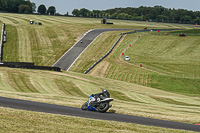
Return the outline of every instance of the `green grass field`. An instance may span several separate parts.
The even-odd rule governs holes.
[[[68,106],[79,107],[87,100],[89,95],[100,92],[104,88],[108,89],[114,99],[112,109],[119,113],[180,122],[191,123],[195,123],[200,122],[200,106],[199,101],[200,101],[199,56],[199,36],[197,32],[191,34],[192,28],[184,25],[177,25],[157,23],[152,23],[152,28],[180,28],[188,31],[183,31],[188,34],[185,38],[179,38],[176,32],[172,32],[167,35],[160,33],[153,32],[147,34],[139,33],[125,36],[112,53],[112,54],[91,71],[88,75],[82,74],[83,72],[109,50],[116,41],[121,32],[107,32],[98,37],[79,58],[72,67],[69,72],[54,72],[34,70],[29,70],[6,68],[0,68],[0,96],[36,101]],[[6,23],[8,35],[7,42],[4,47],[4,54],[3,61],[33,62],[38,65],[45,65],[50,66],[77,41],[82,37],[84,33],[90,29],[103,28],[125,28],[142,29],[145,27],[149,27],[149,23],[141,22],[118,20],[112,20],[115,25],[101,25],[99,19],[67,17],[45,16],[0,13],[0,23]],[[67,129],[72,132],[86,131],[86,129],[93,130],[92,123],[95,123],[95,126],[102,125],[103,121],[89,120],[89,124],[85,129],[84,126],[88,119],[24,111],[16,110],[12,109],[0,108],[1,127],[2,131],[34,132],[41,131],[45,132],[64,131]],[[109,131],[114,132],[142,132],[146,131],[153,132],[183,132],[179,130],[175,130],[131,124],[114,122],[105,122],[112,125],[104,125],[97,131],[100,132],[105,128]],[[37,19],[44,24],[42,26],[30,25],[28,21]],[[122,51],[131,57],[131,61],[127,62],[123,60]],[[15,114],[19,114],[15,121],[11,121]],[[131,42],[133,47],[126,49]],[[140,63],[144,64],[142,68],[138,67]],[[141,39],[136,37],[141,34]],[[24,113],[26,117],[19,115]],[[32,129],[26,129],[31,125]],[[160,48],[157,50],[158,44]],[[191,64],[192,69],[189,69]],[[32,119],[27,119],[28,116]]]
[[[200,50],[199,39],[199,33],[191,33],[191,30],[187,30],[186,33],[189,32],[186,37],[179,37],[178,33],[184,31],[175,32],[171,32],[166,35],[163,33],[151,32],[153,33],[140,33],[136,34],[126,35],[118,45],[114,52],[90,72],[91,75],[104,77],[112,79],[119,80],[142,85],[163,90],[178,93],[189,95],[200,96],[200,70],[200,61],[198,57],[200,56],[198,51]],[[91,66],[95,61],[92,63],[88,62],[88,60],[83,60],[90,55],[86,52],[93,50],[92,44],[81,56],[77,61],[78,62],[83,58],[82,62],[90,63]],[[84,72],[87,68],[78,67],[78,72]],[[124,61],[124,58],[127,54],[130,57],[131,61]],[[97,52],[98,50],[97,48],[91,55]],[[137,38],[139,34],[142,38]],[[122,53],[125,53],[125,55],[121,56]],[[128,44],[132,44],[131,48]],[[142,67],[139,65],[142,64]],[[103,44],[103,42],[100,43]]]
[[[156,89],[122,81],[115,80],[88,75],[81,74],[72,72],[53,72],[34,70],[29,70],[6,68],[0,68],[0,96],[43,102],[76,107],[80,107],[84,102],[88,100],[88,96],[91,94],[100,92],[102,89],[107,88],[111,94],[111,96],[115,99],[112,103],[113,105],[112,109],[116,110],[117,113],[127,114],[147,117],[168,120],[183,122],[188,123],[195,123],[200,121],[200,117],[198,117],[200,110],[199,97],[195,97],[189,96],[163,91]]]
[[[198,35],[192,35],[192,36],[188,33],[186,37],[179,37],[178,34],[166,35],[164,33],[156,34],[146,34],[144,35],[133,44],[133,47],[129,48],[125,53],[130,56],[131,60],[130,63],[134,64],[139,66],[139,64],[143,64],[144,67],[155,71],[158,72],[169,75],[173,75],[183,77],[200,78],[200,57],[199,59],[200,53],[199,54],[200,48],[200,30],[198,30]]]
[[[138,29],[142,29],[149,26],[149,23],[141,22],[128,21],[118,20],[112,20],[114,23],[114,25],[104,25],[100,24],[101,19],[85,18],[67,17],[45,16],[30,15],[18,14],[12,14],[0,13],[0,23],[6,23],[8,32],[8,39],[6,44],[4,48],[4,58],[3,56],[4,61],[14,61],[29,62],[33,62],[37,65],[48,65],[50,66],[54,64],[74,43],[80,39],[85,32],[91,29],[102,28],[119,28]],[[172,28],[183,27],[181,26],[175,26],[167,24],[162,24],[152,23],[152,28]],[[42,26],[30,25],[30,20],[37,20],[43,24]]]
[[[44,132],[53,133],[58,132],[56,133],[65,132],[82,132],[80,133],[88,132],[92,132],[96,133],[103,132],[117,133],[126,132],[131,132],[135,133],[136,132],[140,133],[147,132],[156,133],[160,132],[165,133],[195,133],[193,132],[185,131],[181,130],[169,129],[157,127],[147,126],[142,125],[125,123],[119,122],[107,121],[97,120],[82,118],[67,116],[57,115],[34,112],[17,110],[5,108],[0,108],[1,112],[0,111],[1,119],[0,124],[1,132]]]

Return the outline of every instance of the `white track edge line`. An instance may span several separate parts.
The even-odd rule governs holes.
[[[58,62],[79,42],[86,36],[84,36],[79,40],[67,51],[52,65],[53,68],[55,64]],[[93,31],[94,29],[91,29],[90,32]],[[88,30],[89,31],[89,30]],[[89,33],[89,32],[88,32]]]
[[[74,61],[66,71],[68,71],[71,67],[81,55],[93,42],[103,33],[105,32],[106,31],[103,32],[96,37],[88,46],[84,49]]]

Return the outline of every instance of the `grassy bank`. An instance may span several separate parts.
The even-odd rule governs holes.
[[[88,96],[92,94],[101,92],[101,90],[105,88],[108,89],[111,94],[111,96],[115,99],[112,103],[113,105],[112,109],[116,110],[117,113],[127,114],[147,117],[168,120],[190,123],[200,122],[200,117],[198,117],[200,110],[199,97],[188,96],[172,93],[130,83],[121,81],[87,75],[71,72],[67,72],[63,73],[55,72],[42,71],[28,70],[14,69],[8,68],[0,68],[0,96],[43,102],[55,104],[71,106],[76,107],[80,107],[84,102],[88,100]]]
[[[5,50],[3,59],[6,61],[34,62],[37,65],[46,65],[50,66],[54,64],[74,43],[82,37],[85,32],[91,29],[102,28],[117,28],[138,29],[142,29],[149,26],[149,23],[143,22],[130,21],[118,20],[112,20],[114,23],[114,25],[104,25],[100,24],[101,20],[102,19],[88,18],[64,17],[51,16],[33,15],[16,14],[0,13],[1,23],[6,23],[7,26],[6,29],[8,32],[8,41],[4,48]],[[152,23],[152,28],[172,28],[183,27],[180,25],[176,25]],[[30,25],[30,20],[37,20],[43,24],[42,26]]]
[[[151,33],[139,33],[135,34],[127,35],[123,38],[121,43],[119,43],[115,51],[107,58],[93,69],[90,73],[91,75],[104,77],[112,79],[119,80],[151,87],[167,91],[189,95],[199,96],[200,92],[200,88],[199,69],[200,65],[199,56],[199,35],[192,30],[187,30],[185,31],[181,31],[171,32],[166,35],[163,33],[159,33],[155,32]],[[181,32],[187,33],[187,37],[179,37],[177,34]],[[127,54],[130,57],[131,61],[124,61],[124,58]],[[124,52],[124,56],[120,55]],[[82,57],[84,60],[84,55]],[[140,35],[140,38],[137,36]],[[128,46],[131,44],[131,47]],[[139,65],[142,64],[142,67]],[[198,30],[195,32],[199,32]]]
[[[59,132],[57,133],[64,132],[112,132],[116,133],[121,132],[140,132],[138,133],[149,132],[154,133],[161,132],[165,133],[169,132],[174,133],[189,133],[189,131],[177,130],[173,129],[169,129],[157,127],[139,125],[137,124],[133,124],[117,122],[105,121],[73,117],[67,116],[57,115],[42,113],[27,111],[17,110],[5,108],[0,107],[0,117],[1,119],[0,124],[1,132],[46,132],[50,133]]]
[[[156,33],[148,34],[142,34],[140,40],[136,37],[140,34],[126,35],[109,57],[102,62],[88,75],[81,74],[86,68],[92,64],[108,51],[118,37],[119,32],[109,32],[103,34],[93,42],[93,44],[85,51],[72,68],[70,72],[64,72],[60,73],[56,72],[3,68],[0,68],[0,96],[29,100],[76,107],[80,107],[87,100],[90,94],[99,93],[103,89],[108,89],[114,99],[112,109],[119,113],[180,122],[191,123],[196,123],[200,122],[199,115],[200,111],[199,68],[199,44],[199,36],[190,35],[185,38],[178,38],[177,31],[168,35],[161,35]],[[38,65],[51,65],[77,41],[81,38],[84,33],[90,29],[101,28],[115,28],[142,29],[145,27],[149,27],[149,23],[141,22],[117,20],[113,20],[114,25],[100,25],[100,19],[96,19],[69,17],[43,16],[16,14],[8,14],[0,13],[1,23],[6,23],[8,34],[7,42],[4,48],[4,61],[10,61],[33,62]],[[0,108],[2,120],[0,126],[2,131],[17,131],[21,132],[25,131],[29,132],[36,131],[52,132],[57,131],[61,132],[67,129],[72,132],[90,131],[99,125],[104,125],[96,131],[101,132],[105,127],[108,131],[119,132],[123,131],[132,132],[142,132],[146,131],[155,132],[178,132],[174,130],[143,126],[132,124],[91,120],[80,118],[31,112]],[[152,28],[182,28],[189,29],[192,27],[185,27],[185,25],[177,25],[157,23],[152,23]],[[42,26],[30,25],[28,21],[37,19],[44,24]],[[125,54],[130,56],[131,62],[125,62],[121,53],[127,47]],[[142,68],[138,67],[140,63],[144,64]],[[134,44],[129,48],[130,43]],[[90,124],[85,128],[86,123]],[[160,44],[158,49],[156,44]],[[31,126],[30,131],[27,127]],[[105,122],[110,124],[102,124]]]
[[[142,35],[142,37],[135,42],[132,47],[128,48],[125,53],[130,56],[131,60],[129,63],[137,65],[141,64],[146,68],[165,74],[174,76],[187,77],[196,78],[200,78],[200,59],[198,58],[200,55],[199,53],[200,49],[200,36],[198,35],[189,35],[189,32],[186,37],[179,37],[178,34],[166,35],[163,33],[159,33],[161,34],[148,34]]]

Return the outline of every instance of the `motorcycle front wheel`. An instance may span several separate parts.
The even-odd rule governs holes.
[[[86,102],[82,105],[81,109],[83,110],[87,110],[88,104],[88,102]]]
[[[101,103],[97,108],[98,111],[102,113],[106,112],[109,108],[109,103],[107,102],[103,102],[105,103]]]

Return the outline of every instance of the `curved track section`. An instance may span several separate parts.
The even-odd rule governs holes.
[[[64,106],[51,104],[36,102],[24,100],[14,99],[12,98],[0,97],[0,106],[5,107],[13,108],[18,109],[33,111],[49,113],[65,115],[81,117],[94,119],[98,119],[105,120],[122,122],[133,123],[151,126],[155,126],[167,128],[180,129],[184,130],[195,131],[200,132],[200,126],[196,125],[188,124],[177,122],[168,121],[155,119],[148,118],[135,116],[119,114],[115,113],[102,113],[90,111],[84,111],[79,108]]]
[[[53,67],[59,67],[63,70],[67,71],[73,64],[84,51],[93,41],[96,38],[102,33],[108,31],[118,31],[129,30],[133,30],[131,29],[94,29],[96,30],[92,30],[89,32],[80,40],[70,49],[55,63],[54,63]],[[81,42],[82,40],[82,44]]]

